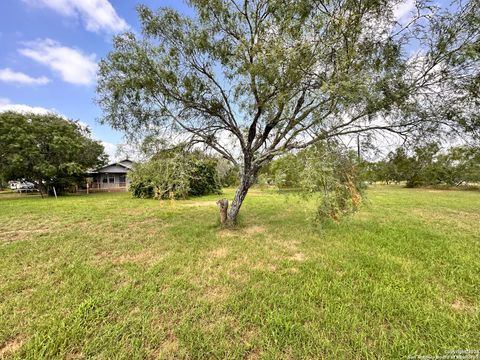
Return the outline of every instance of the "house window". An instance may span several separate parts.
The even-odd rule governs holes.
[[[115,181],[115,177],[112,175],[110,175],[108,179],[109,184],[110,183],[114,183]]]
[[[107,183],[108,181],[107,177],[103,177],[102,179],[102,183]]]
[[[119,178],[119,183],[125,183],[126,181],[126,176],[124,175],[120,175]]]

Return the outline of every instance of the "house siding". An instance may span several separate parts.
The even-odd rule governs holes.
[[[133,164],[130,160],[124,160],[117,163],[111,164],[90,173],[93,180],[88,189],[93,192],[98,191],[127,191],[130,183],[128,176],[128,172]]]

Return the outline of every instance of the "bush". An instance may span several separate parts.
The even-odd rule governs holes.
[[[207,158],[195,158],[190,161],[191,169],[189,175],[189,188],[188,195],[195,196],[199,196],[209,194],[216,194],[220,193],[221,187],[216,168],[217,168],[217,162],[215,159]]]
[[[216,169],[217,164],[215,159],[210,158],[198,152],[188,152],[181,150],[163,151],[145,163],[136,165],[130,176],[131,177],[130,190],[135,197],[145,198],[170,199],[181,199],[190,196],[197,196],[215,193],[219,193],[221,188]]]
[[[150,182],[144,182],[140,179],[137,181],[135,181],[136,175],[135,176],[133,171],[132,174],[132,178],[129,189],[132,193],[133,196],[139,198],[150,198],[154,197],[155,192],[154,189],[154,185]]]

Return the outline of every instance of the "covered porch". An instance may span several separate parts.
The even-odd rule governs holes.
[[[128,178],[126,174],[110,173],[100,173],[96,174],[92,174],[92,182],[88,183],[87,186],[88,192],[120,192],[128,190],[129,182]]]

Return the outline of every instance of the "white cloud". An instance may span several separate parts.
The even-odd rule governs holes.
[[[58,114],[58,112],[54,109],[49,109],[41,107],[33,107],[28,105],[22,104],[12,104],[6,99],[9,102],[3,103],[1,101],[1,97],[0,99],[0,112],[13,111],[13,112],[26,113],[30,113],[42,115],[54,113],[62,116],[64,115]]]
[[[403,19],[410,14],[413,9],[415,9],[416,4],[416,0],[405,0],[396,5],[394,9],[394,14],[395,20],[399,21]]]
[[[36,41],[25,43],[26,47],[19,50],[21,54],[49,67],[52,70],[60,75],[64,81],[78,85],[90,85],[95,81],[97,68],[96,58],[95,54],[86,55],[80,50],[63,46],[58,42],[51,39],[40,39]]]
[[[101,30],[111,33],[116,33],[127,30],[130,28],[126,21],[117,14],[111,3],[107,0],[23,0],[26,2],[33,5],[45,6],[64,16],[80,18],[88,31],[96,32],[103,31]]]
[[[109,157],[110,161],[118,161],[117,156],[117,145],[115,144],[104,141],[101,141],[101,144],[104,146],[105,152]]]
[[[22,84],[43,85],[48,83],[51,81],[47,77],[43,76],[36,78],[30,76],[24,73],[14,71],[9,68],[0,69],[0,81],[7,82],[14,82]]]

